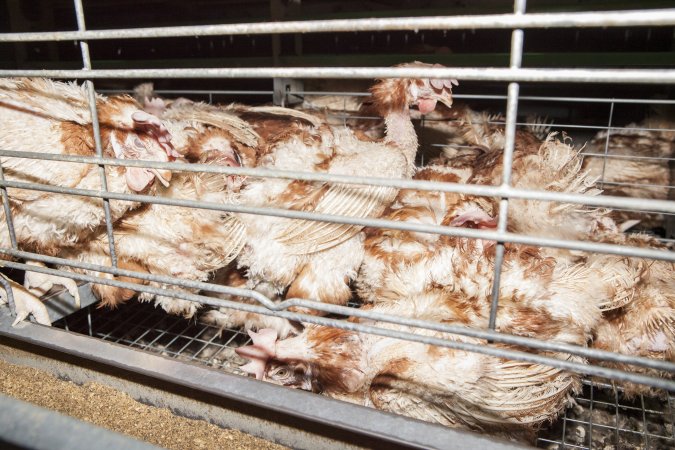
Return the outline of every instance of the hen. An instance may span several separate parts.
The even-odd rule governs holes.
[[[523,436],[554,417],[565,405],[568,393],[578,388],[579,376],[544,366],[507,361],[479,354],[433,347],[317,326],[308,326],[300,336],[278,342],[272,329],[253,335],[255,345],[241,348],[238,353],[253,360],[245,369],[260,378],[289,386],[322,391],[327,395],[438,423]],[[646,356],[648,352],[672,353],[672,283],[664,277],[666,266],[655,262],[653,276],[661,280],[655,283],[645,276],[647,264],[643,260],[604,255],[579,255],[558,251],[506,244],[500,287],[496,329],[501,332],[584,346],[593,338],[604,349],[631,348],[630,353]],[[494,262],[492,242],[394,230],[377,229],[367,231],[365,258],[357,279],[357,292],[372,311],[445,323],[484,328],[488,322]],[[404,190],[384,215],[388,219],[418,223],[477,228],[494,228],[496,205],[493,201],[461,194]],[[513,185],[595,194],[585,173],[580,172],[580,161],[574,148],[550,138],[538,145],[534,151],[522,138],[514,156]],[[510,203],[519,210],[510,222],[512,231],[528,232],[557,223],[551,232],[577,239],[601,231],[607,240],[623,237],[600,210],[528,200]],[[501,171],[500,153],[485,147],[479,151],[444,159],[447,165],[428,166],[417,173],[416,179],[452,182],[499,182]],[[480,340],[443,336],[452,340],[484,345]],[[405,327],[377,323],[383,327],[408,331]],[[640,311],[626,312],[636,306]]]
[[[484,355],[309,325],[300,336],[273,343],[277,335],[269,330],[255,336],[253,348],[245,347],[238,352],[255,360],[246,369],[263,377],[263,363],[268,356],[288,365],[268,364],[264,378],[282,384],[317,389],[330,396],[450,426],[459,426],[526,437],[542,423],[553,418],[566,404],[568,391],[578,388],[578,376],[535,364],[513,362]],[[372,305],[365,308],[376,312],[474,327],[487,327],[494,265],[493,242],[394,230],[367,230],[365,259],[357,280],[357,290],[361,298]],[[585,345],[601,316],[597,299],[614,295],[612,282],[599,277],[599,271],[557,262],[535,248],[507,245],[500,289],[500,304],[497,325],[499,331],[543,339]],[[489,200],[453,193],[403,190],[384,215],[387,219],[417,223],[478,228],[495,228],[495,207]],[[472,171],[446,166],[429,166],[419,171],[414,178],[422,180],[466,182]],[[481,340],[431,333],[424,333],[461,342],[485,345]],[[387,328],[408,331],[405,327],[377,323]]]
[[[583,152],[593,154],[604,154],[606,144],[609,157],[599,156],[586,156],[584,160],[584,168],[603,182],[604,194],[631,197],[657,199],[668,199],[669,187],[672,183],[668,159],[675,155],[675,122],[660,116],[646,119],[639,124],[630,124],[625,128],[612,130],[600,132],[586,146]],[[632,224],[639,220],[640,229],[663,227],[663,215],[656,213],[650,213],[630,211],[614,211],[612,217],[620,223]],[[620,156],[614,159],[610,156]]]
[[[623,354],[651,358],[675,363],[675,280],[672,276],[675,272],[675,264],[667,261],[650,261],[641,259],[591,255],[588,260],[593,261],[600,259],[599,264],[605,264],[609,258],[625,266],[629,264],[640,268],[640,272],[617,278],[617,283],[633,286],[630,293],[623,301],[605,308],[604,319],[594,331],[592,347]],[[594,237],[596,241],[639,247],[659,248],[665,250],[664,246],[651,237],[635,234],[627,235],[619,233],[604,233]],[[635,372],[662,378],[674,378],[675,373],[625,364],[597,361],[598,364],[631,372]],[[644,385],[626,382],[612,382],[622,387],[626,396],[630,398],[636,395],[660,395],[664,393]]]
[[[0,81],[0,119],[3,123],[0,133],[0,147],[5,150],[71,155],[96,156],[91,117],[85,87],[42,79],[2,79]],[[8,192],[17,241],[21,249],[53,255],[61,248],[83,241],[105,220],[103,202],[99,199],[10,188]],[[126,96],[108,98],[99,96],[97,102],[104,156],[125,159],[168,161],[176,155],[170,141],[170,134],[157,118],[143,111],[134,100]],[[95,165],[9,157],[2,157],[2,166],[7,180],[99,191],[101,187],[100,173]],[[167,186],[172,174],[168,171],[140,168],[106,167],[106,175],[109,191],[123,193],[139,192],[152,193],[156,189],[155,177]],[[128,211],[139,206],[136,202],[110,201],[111,219],[115,222]],[[9,247],[9,237],[6,225],[0,231],[0,246]]]
[[[288,121],[244,109],[239,110],[240,117],[250,123],[267,143],[258,166],[266,168],[337,174],[398,178],[408,178],[413,174],[417,139],[410,117],[409,105],[417,105],[421,112],[432,112],[438,100],[451,106],[451,90],[454,80],[429,80],[387,79],[379,81],[371,90],[373,105],[385,119],[386,136],[382,141],[360,140],[348,129],[315,124],[300,119]],[[315,299],[324,303],[345,304],[351,297],[349,282],[354,279],[363,256],[363,235],[359,226],[266,216],[240,215],[247,231],[247,244],[237,259],[239,267],[246,269],[247,287],[287,298]],[[242,204],[357,217],[378,217],[397,194],[394,188],[307,182],[267,178],[250,180],[241,190],[240,200]],[[243,325],[237,322],[237,315],[214,312],[209,316],[212,320],[229,327]],[[280,332],[285,333],[288,327],[283,327]]]
[[[672,282],[672,274],[675,268],[672,263],[604,254],[591,254],[561,249],[541,248],[541,252],[561,263],[573,264],[592,269],[601,269],[600,278],[609,281],[607,296],[598,303],[604,317],[593,331],[592,347],[626,354],[673,361],[675,336],[675,287]],[[530,235],[664,249],[655,239],[640,235],[626,236],[612,219],[618,212],[543,201],[510,199],[508,230]],[[580,155],[569,145],[548,139],[541,143],[526,130],[519,130],[516,135],[512,180],[515,187],[597,195],[602,192],[594,186],[595,176],[582,162]],[[447,135],[454,143],[445,148],[445,156],[438,159],[456,170],[464,170],[463,175],[470,183],[499,184],[501,177],[501,147],[503,143],[503,132],[499,127],[489,124],[489,115],[480,115],[460,107],[454,111],[459,115],[445,130],[452,129]],[[661,377],[673,377],[669,374],[625,364],[616,364],[598,361],[598,364]],[[655,146],[665,152],[669,147],[668,140],[670,135],[664,131],[661,140],[643,141],[644,146]],[[649,387],[624,383],[627,395],[654,393]]]
[[[579,388],[578,377],[565,371],[535,364],[507,360],[467,351],[445,348],[309,324],[300,335],[276,342],[276,332],[268,328],[252,334],[254,345],[237,349],[241,356],[255,359],[256,363],[242,368],[247,371],[256,372],[258,377],[277,384],[319,392],[330,397],[452,427],[461,427],[502,434],[508,437],[531,439],[533,431],[541,424],[554,418],[566,405],[569,393]],[[381,304],[367,307],[370,311],[403,316],[412,316],[418,319],[439,320],[447,300],[439,296],[430,295],[411,302],[404,300],[387,305]],[[419,334],[466,344],[486,346],[486,341],[432,332],[424,332]],[[363,321],[368,325],[409,332],[406,327]]]
[[[154,204],[148,204],[126,215],[114,225],[116,251],[119,268],[195,281],[207,281],[214,271],[229,264],[240,251],[244,243],[244,229],[237,217],[228,212]],[[241,142],[242,137],[230,129],[207,126],[200,122],[185,121],[181,122],[162,119],[177,137],[178,149],[196,163],[208,165],[253,166],[257,157],[255,149]],[[177,172],[170,186],[157,188],[156,196],[166,198],[221,203],[233,203],[242,181],[239,177],[199,172]],[[103,230],[86,244],[63,250],[59,256],[104,265],[109,253],[107,234]],[[158,297],[145,293],[140,296],[141,300],[149,301],[153,299],[168,312],[192,317],[200,305],[196,303],[169,297]],[[94,285],[93,289],[104,305],[113,307],[135,295],[135,291],[104,285]],[[102,273],[83,271],[92,275],[113,279],[118,277]],[[122,281],[141,282],[135,278],[119,277]],[[163,284],[159,287],[180,290],[177,286]],[[240,121],[234,117],[231,122],[238,126]],[[186,139],[185,133],[192,134]],[[221,127],[225,123],[221,118]]]

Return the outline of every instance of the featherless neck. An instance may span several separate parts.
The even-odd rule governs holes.
[[[409,162],[413,162],[418,149],[418,138],[410,117],[410,112],[407,107],[403,110],[395,111],[391,111],[385,115],[386,135],[386,141],[397,145],[404,150]]]

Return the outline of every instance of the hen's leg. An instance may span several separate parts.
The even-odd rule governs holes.
[[[220,327],[230,329],[242,328],[246,330],[259,330],[265,328],[270,328],[275,330],[280,338],[284,338],[291,334],[295,335],[299,332],[299,328],[288,320],[283,318],[248,312],[227,308],[222,308],[215,310],[210,310],[201,316],[200,320]],[[246,297],[232,296],[226,294],[214,293],[209,293],[211,296],[242,303],[253,304],[257,304],[257,301]],[[266,283],[262,283],[254,289],[271,299],[277,299],[276,293],[272,286]],[[246,284],[246,280],[242,278],[241,280],[227,280],[226,284],[236,287],[244,287]]]
[[[11,286],[15,307],[16,317],[11,326],[15,326],[32,314],[36,322],[43,325],[51,326],[51,321],[49,317],[47,309],[37,296],[34,295],[19,284],[2,275]],[[0,303],[8,303],[6,291],[0,294]]]
[[[66,289],[74,298],[76,307],[80,309],[81,303],[77,283],[72,279],[65,277],[44,274],[27,270],[25,273],[24,287],[37,296],[40,297],[44,295],[55,285],[60,285],[66,288]],[[46,267],[43,263],[35,262],[30,262],[27,264],[41,267]]]
[[[298,328],[289,321],[283,318],[225,308],[217,310],[210,310],[200,317],[201,321],[220,327],[222,329],[231,329],[242,328],[246,330],[260,330],[266,328],[274,329],[282,340],[290,335],[295,335],[299,333]]]

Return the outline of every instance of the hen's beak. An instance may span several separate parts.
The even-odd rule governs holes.
[[[158,169],[150,168],[149,170],[165,187],[169,187],[169,181],[171,180],[172,176],[172,172],[167,170]]]

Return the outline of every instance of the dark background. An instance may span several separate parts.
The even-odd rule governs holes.
[[[461,30],[455,31],[307,34],[279,35],[279,53],[274,57],[272,35],[112,40],[90,41],[90,51],[94,69],[216,67],[328,66],[387,66],[414,60],[460,67],[503,67],[508,66],[511,30]],[[282,0],[260,1],[214,0],[84,0],[87,29],[106,29],[267,21],[508,13],[512,11],[511,2],[500,0],[455,1],[441,0],[382,0],[378,1]],[[620,68],[671,68],[675,66],[674,27],[525,30],[523,67]],[[77,29],[73,2],[68,0],[0,0],[0,29],[4,32],[72,30]],[[76,42],[0,43],[0,69],[78,69],[82,67],[81,52]],[[664,85],[628,85],[622,84],[522,83],[521,95],[635,98],[672,98],[672,87]],[[672,1],[627,1],[533,0],[528,2],[528,12],[553,12],[645,9],[673,7]],[[191,79],[187,80],[156,80],[156,89],[209,89],[272,90],[272,79]],[[591,103],[574,106],[548,105],[540,103],[536,106],[543,114],[567,123],[607,125],[608,105]],[[464,82],[456,93],[479,94],[506,94],[506,83]],[[640,120],[648,113],[647,107],[617,107],[614,112],[617,125]],[[101,80],[96,82],[97,89],[129,89],[143,80]],[[215,101],[268,102],[271,97],[238,95],[218,97]],[[474,101],[474,107],[504,111],[504,101]],[[363,90],[369,82],[343,83],[333,86]],[[304,88],[331,89],[330,83],[309,81]]]

